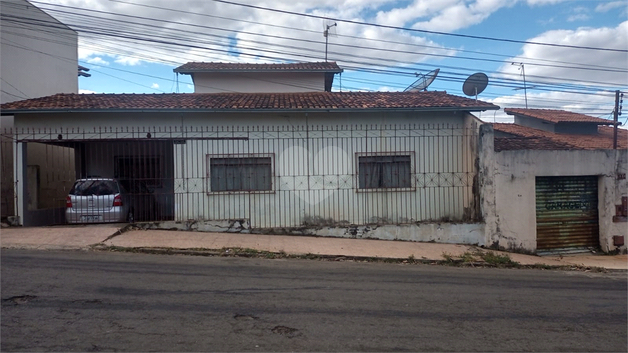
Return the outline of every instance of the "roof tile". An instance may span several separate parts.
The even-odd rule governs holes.
[[[511,135],[510,137],[495,137],[495,151],[514,150],[528,149],[533,150],[561,150],[582,149],[586,150],[605,149],[613,149],[613,127],[599,126],[597,134],[571,134],[555,133],[528,127],[516,124],[493,123],[494,130]],[[628,149],[628,130],[624,129],[618,129],[618,149]]]
[[[268,71],[291,72],[332,72],[339,73],[343,71],[335,62],[313,62],[291,63],[232,63],[210,62],[189,62],[174,69],[174,72],[182,73],[203,72],[259,72]]]
[[[450,95],[445,92],[430,91],[428,92],[317,92],[295,93],[200,93],[178,94],[58,94],[51,96],[7,103],[0,106],[4,115],[23,112],[80,110],[87,111],[127,110],[190,110],[221,111],[244,110],[280,110],[284,111],[297,110],[359,110],[408,109],[460,110],[475,111],[500,109],[496,105],[459,96]]]

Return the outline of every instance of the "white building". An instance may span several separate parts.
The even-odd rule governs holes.
[[[52,144],[64,148],[66,157],[76,161],[75,168],[64,171],[64,181],[91,174],[106,177],[136,177],[148,182],[160,197],[162,213],[155,215],[155,220],[170,220],[196,227],[230,224],[248,231],[266,229],[293,231],[324,235],[360,236],[412,240],[484,243],[483,227],[479,224],[480,206],[476,191],[479,121],[470,112],[499,108],[491,104],[441,92],[305,92],[301,93],[236,93],[135,95],[125,94],[59,95],[5,104],[2,112],[16,114],[16,129],[26,132],[38,127],[38,133],[20,137],[20,144],[39,143]],[[49,219],[29,211],[24,201],[32,192],[26,184],[19,199],[24,224],[37,224],[50,220],[60,222],[65,198],[58,198],[56,209],[49,209]],[[20,154],[17,160],[19,180],[29,179],[26,168],[31,156]]]
[[[174,69],[174,73],[191,75],[194,85],[195,93],[223,93],[236,92],[240,93],[315,92],[325,91],[330,92],[333,84],[334,76],[342,73],[342,69],[334,62],[314,62],[279,64],[218,63],[208,62],[190,62]]]
[[[78,36],[76,32],[27,1],[23,0],[0,0],[0,23],[1,45],[0,75],[1,103],[5,103],[51,95],[57,93],[78,93]],[[2,218],[14,215],[14,175],[12,159],[14,155],[10,136],[12,134],[13,116],[3,115],[0,121],[2,136],[2,178],[1,201]],[[40,155],[44,160],[47,153],[43,146],[32,146],[31,155]],[[33,165],[33,170],[38,169],[40,173],[45,174],[45,165],[40,163],[37,167]]]

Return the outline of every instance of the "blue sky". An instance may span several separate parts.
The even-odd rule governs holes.
[[[490,84],[478,98],[505,107],[525,107],[521,66],[512,63],[522,63],[526,75],[527,99],[530,108],[566,109],[609,119],[613,108],[615,90],[628,90],[628,7],[627,1],[545,0],[417,0],[401,1],[379,0],[278,0],[271,2],[237,0],[233,1],[186,0],[42,0],[32,2],[79,32],[79,64],[90,68],[91,77],[78,79],[81,92],[134,93],[193,92],[191,81],[187,75],[176,76],[172,70],[187,61],[255,62],[324,61],[325,40],[322,34],[325,24],[338,23],[329,39],[328,56],[330,61],[336,61],[345,71],[334,83],[334,91],[378,90],[400,91],[416,80],[416,76],[440,67],[440,73],[428,90],[443,90],[456,95],[463,95],[462,85],[466,77],[476,72],[486,72]],[[483,120],[508,121],[508,117],[499,112]],[[379,70],[377,74],[366,71]]]

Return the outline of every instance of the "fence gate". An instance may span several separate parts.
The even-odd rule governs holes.
[[[598,200],[598,181],[596,176],[569,176],[567,177],[536,177],[536,212],[537,234],[537,250],[585,247],[599,247]]]

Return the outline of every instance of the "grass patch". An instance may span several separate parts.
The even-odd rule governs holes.
[[[486,263],[494,266],[503,267],[509,267],[518,266],[519,263],[512,260],[508,254],[498,254],[490,251],[481,254],[480,256]]]
[[[502,267],[520,267],[519,263],[512,260],[508,254],[500,254],[490,251],[486,252],[479,250],[472,252],[467,251],[461,255],[455,256],[444,252],[441,256],[445,259],[440,263],[447,265],[468,266]]]

